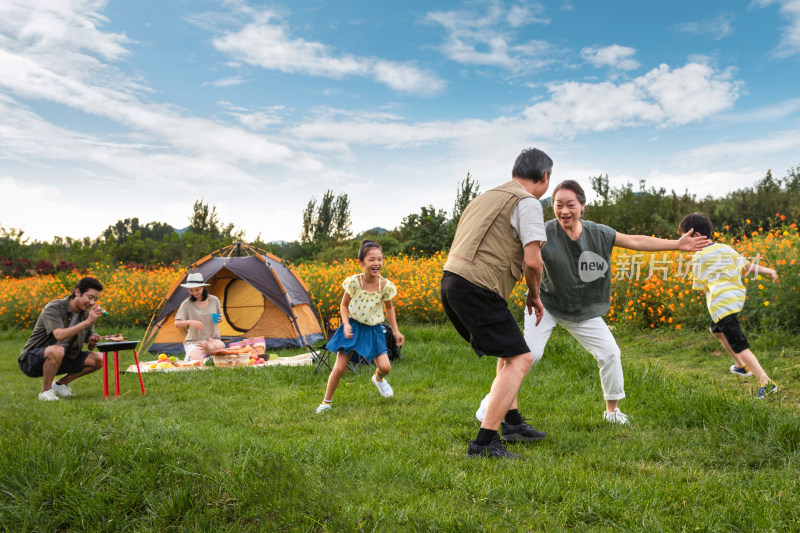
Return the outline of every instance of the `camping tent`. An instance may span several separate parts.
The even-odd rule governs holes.
[[[264,336],[267,348],[310,345],[324,337],[306,286],[279,258],[266,252],[242,245],[231,245],[201,259],[189,267],[167,292],[160,307],[154,314],[141,346],[145,347],[151,342],[150,353],[182,354],[186,330],[174,326],[174,317],[180,304],[189,297],[188,289],[181,287],[189,273],[200,272],[209,286],[208,291],[219,298],[223,316],[218,330],[225,341]],[[232,256],[234,249],[240,254],[242,247],[255,254],[247,256]]]

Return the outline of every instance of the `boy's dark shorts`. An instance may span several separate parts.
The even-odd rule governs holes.
[[[741,329],[738,317],[738,312],[724,317],[714,324],[712,321],[711,330],[712,333],[722,333],[733,351],[736,355],[749,348],[749,344]]]
[[[43,377],[43,365],[45,361],[44,353],[47,347],[41,348],[35,348],[28,351],[26,358],[18,361],[21,371],[29,377]],[[70,359],[65,356],[62,360],[56,375],[75,373],[82,371],[86,360],[91,351],[81,351],[75,358]]]
[[[479,356],[490,355],[502,358],[506,358],[530,352],[523,335],[506,302],[500,295],[480,287],[457,275],[446,271],[441,281],[441,299],[444,310],[460,335],[468,342]]]

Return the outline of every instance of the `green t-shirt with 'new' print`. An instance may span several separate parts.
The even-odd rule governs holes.
[[[541,301],[548,312],[560,318],[574,322],[579,322],[604,315],[610,308],[610,266],[611,254],[616,236],[616,231],[610,227],[589,221],[582,221],[582,235],[576,240],[572,240],[563,230],[557,220],[553,219],[545,223],[547,243],[542,249],[542,256],[544,264],[541,286]]]

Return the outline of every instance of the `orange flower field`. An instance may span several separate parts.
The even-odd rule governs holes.
[[[109,317],[100,318],[97,324],[124,325],[146,327],[152,313],[176,278],[181,274],[182,268],[177,265],[140,269],[96,265],[86,272],[65,274],[36,276],[27,278],[0,278],[0,326],[16,328],[31,328],[44,305],[52,299],[65,297],[69,294],[78,280],[86,275],[98,278],[104,286],[99,302],[109,313]]]
[[[611,308],[606,318],[610,324],[639,328],[666,328],[673,329],[705,327],[709,320],[702,294],[692,289],[691,276],[685,265],[692,254],[673,252],[646,253],[614,248],[609,274],[612,279]],[[98,265],[87,272],[23,278],[0,278],[0,327],[30,329],[40,310],[49,300],[67,295],[78,278],[85,274],[98,277],[104,285],[100,303],[111,313],[105,320],[109,325],[146,326],[152,313],[169,287],[181,273],[182,267],[174,265],[142,270]],[[758,258],[759,264],[776,268],[780,277],[779,282],[747,276],[748,302],[742,316],[749,326],[773,327],[797,330],[800,311],[800,237],[795,223],[770,232],[754,227],[749,234],[738,237],[723,234],[715,236],[715,241],[729,244],[749,259]],[[430,257],[392,256],[385,258],[383,274],[397,285],[399,293],[394,302],[399,322],[442,323],[446,320],[439,301],[439,282],[446,254],[438,253]],[[310,288],[322,315],[338,315],[342,292],[341,283],[348,276],[360,270],[354,259],[339,263],[309,263],[292,267]],[[524,300],[524,284],[518,284],[510,299],[510,307],[521,320]]]

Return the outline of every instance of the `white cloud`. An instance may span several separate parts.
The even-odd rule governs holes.
[[[718,121],[728,123],[737,123],[750,124],[771,121],[781,120],[794,114],[800,112],[800,98],[793,98],[763,106],[748,111],[733,113],[723,116],[717,118]]]
[[[123,45],[130,42],[124,34],[114,34],[100,31],[97,27],[109,20],[98,12],[107,2],[100,0],[67,0],[47,2],[36,2],[32,0],[4,0],[0,5],[0,32],[3,36],[3,47],[8,48],[22,48],[44,61],[50,56],[50,66],[55,69],[60,63],[64,69],[70,67],[48,54],[52,50],[70,51],[74,53],[83,52],[99,56],[107,60],[114,60],[129,54]]]
[[[121,44],[126,40],[119,35],[102,33],[97,26],[106,19],[92,9],[104,8],[104,2],[74,2],[68,6],[72,11],[67,12],[60,2],[32,5],[14,2],[0,4],[0,72],[0,91],[28,101],[45,101],[66,106],[90,115],[107,118],[128,130],[128,141],[143,137],[148,139],[149,155],[182,160],[194,170],[196,163],[191,162],[192,157],[217,161],[225,165],[246,164],[265,164],[282,166],[293,171],[320,172],[323,166],[312,157],[294,151],[279,140],[209,119],[188,115],[172,105],[144,103],[139,96],[144,92],[152,92],[139,81],[125,75],[112,63],[101,61],[94,54],[110,61],[128,54]],[[9,16],[15,17],[15,24],[9,22]]]
[[[513,5],[509,8],[506,17],[507,22],[510,27],[516,28],[532,24],[548,24],[550,19],[539,17],[545,10],[545,6],[538,2],[530,3],[524,2],[519,4]]]
[[[503,146],[497,139],[507,139],[511,144],[544,138],[563,139],[593,132],[645,126],[661,128],[673,127],[702,120],[732,106],[741,89],[741,83],[732,79],[730,72],[717,71],[706,65],[690,63],[673,71],[665,64],[633,80],[617,84],[608,81],[595,83],[564,82],[548,86],[549,99],[530,106],[518,115],[502,116],[492,120],[467,119],[456,121],[405,122],[400,116],[355,112],[315,111],[312,118],[302,121],[288,131],[291,135],[306,142],[321,141],[354,145],[406,148],[438,143],[449,143],[456,149],[465,145],[470,147]]]
[[[438,94],[444,89],[446,83],[432,73],[419,68],[411,62],[401,62],[337,53],[331,46],[291,36],[288,26],[275,12],[265,11],[260,13],[253,13],[253,21],[243,26],[239,31],[228,33],[211,41],[217,49],[249,64],[268,69],[273,69],[288,73],[300,73],[312,76],[339,78],[351,76],[368,77],[397,91],[427,96]]]
[[[776,48],[774,52],[778,57],[787,57],[800,53],[800,0],[754,0],[753,4],[762,7],[777,4],[782,15],[789,21],[789,25],[783,30],[783,35],[779,44]]]
[[[284,125],[285,117],[289,110],[284,106],[270,106],[254,111],[223,101],[219,103],[225,110],[239,122],[248,128],[255,131],[264,131],[276,126]]]
[[[556,135],[570,136],[591,131],[602,131],[627,126],[653,125],[659,127],[680,125],[700,120],[730,107],[737,98],[741,89],[741,83],[733,80],[730,71],[719,72],[706,65],[691,63],[672,71],[667,65],[662,65],[642,76],[617,85],[611,82],[591,83],[569,82],[551,85],[548,89],[552,97],[548,101],[535,104],[526,109],[525,115],[532,124],[541,124]]]
[[[697,36],[708,37],[715,40],[719,40],[731,36],[736,32],[733,26],[733,19],[730,15],[722,14],[715,19],[698,21],[693,21],[676,24],[671,29],[676,32],[689,34]]]
[[[613,45],[602,48],[592,47],[586,47],[581,50],[581,57],[590,63],[597,67],[607,66],[623,70],[632,70],[639,67],[640,63],[632,57],[637,51],[633,48],[617,45]]]
[[[514,6],[507,10],[499,3],[493,2],[487,8],[486,14],[468,11],[443,11],[431,12],[426,15],[425,20],[441,25],[447,33],[445,42],[439,47],[447,57],[456,62],[465,64],[500,67],[515,73],[526,73],[543,68],[557,61],[555,47],[543,40],[519,40],[515,30],[531,24],[547,24],[550,20],[536,16],[544,10],[539,3]]]
[[[800,128],[791,130],[777,131],[767,136],[739,141],[713,143],[689,150],[677,156],[678,158],[695,164],[699,163],[707,167],[722,163],[729,164],[749,164],[753,161],[778,154],[787,153],[795,157],[800,151]]]
[[[211,82],[204,82],[203,85],[210,85],[218,87],[228,87],[240,85],[245,82],[242,76],[231,76],[218,79]]]

